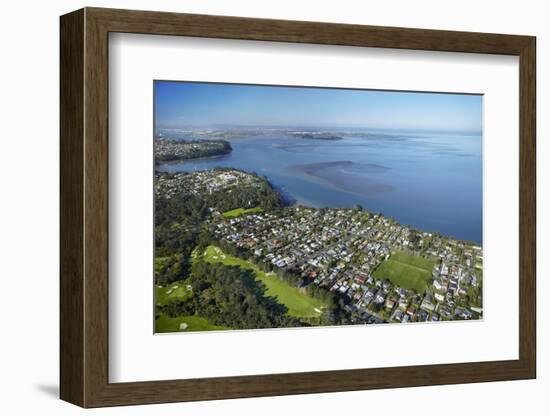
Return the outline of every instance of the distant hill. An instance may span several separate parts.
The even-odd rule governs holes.
[[[227,154],[231,152],[232,148],[229,142],[225,140],[199,140],[189,141],[165,139],[156,138],[155,143],[155,163],[192,159],[215,156]]]

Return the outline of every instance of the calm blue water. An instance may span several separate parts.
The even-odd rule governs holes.
[[[259,136],[230,140],[234,152],[226,156],[162,165],[159,170],[174,172],[203,170],[218,167],[232,167],[266,176],[272,184],[281,189],[299,204],[316,207],[351,207],[358,203],[370,211],[379,212],[422,230],[433,231],[459,239],[482,243],[482,137],[450,134],[388,133],[383,134],[347,137],[339,141],[308,140],[291,137],[284,134]]]

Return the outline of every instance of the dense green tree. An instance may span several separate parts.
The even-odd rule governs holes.
[[[307,324],[287,315],[288,310],[285,306],[278,303],[276,299],[265,294],[266,289],[262,282],[256,281],[252,271],[233,266],[227,266],[220,263],[212,264],[200,261],[194,264],[188,281],[192,286],[193,296],[186,300],[167,304],[162,311],[169,316],[199,315],[218,325],[228,326],[237,329],[244,329],[303,326]]]
[[[211,236],[204,224],[205,220],[211,215],[212,209],[222,212],[242,207],[258,206],[265,210],[274,210],[283,206],[282,198],[265,178],[250,174],[258,180],[254,186],[246,186],[239,188],[238,192],[233,193],[234,189],[225,189],[212,193],[197,194],[181,191],[168,198],[161,194],[155,196],[155,257],[167,257],[175,255],[181,256],[178,274],[167,268],[155,273],[156,284],[166,284],[177,280],[184,279],[188,276],[191,263],[190,255],[195,248],[203,249],[213,241]],[[242,250],[226,243],[222,248],[234,255],[242,254]],[[216,172],[228,170],[223,168],[215,168]],[[170,177],[172,174],[158,174],[157,178],[163,175]]]

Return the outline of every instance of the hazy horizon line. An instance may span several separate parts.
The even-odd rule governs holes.
[[[460,133],[476,135],[482,135],[483,130],[455,129],[451,128],[447,129],[433,128],[407,127],[380,127],[352,125],[304,125],[290,124],[286,125],[252,124],[188,124],[186,125],[172,125],[154,126],[154,130],[175,130],[214,129],[285,129],[324,130],[328,131],[333,130],[357,130],[366,131],[370,130],[389,131],[398,131],[435,132]]]

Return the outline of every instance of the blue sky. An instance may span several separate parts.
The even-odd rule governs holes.
[[[341,127],[440,130],[470,132],[482,132],[482,96],[476,95],[417,93],[381,91],[244,85],[226,84],[155,81],[154,87],[155,103],[155,128],[227,125],[245,126],[318,127]]]

